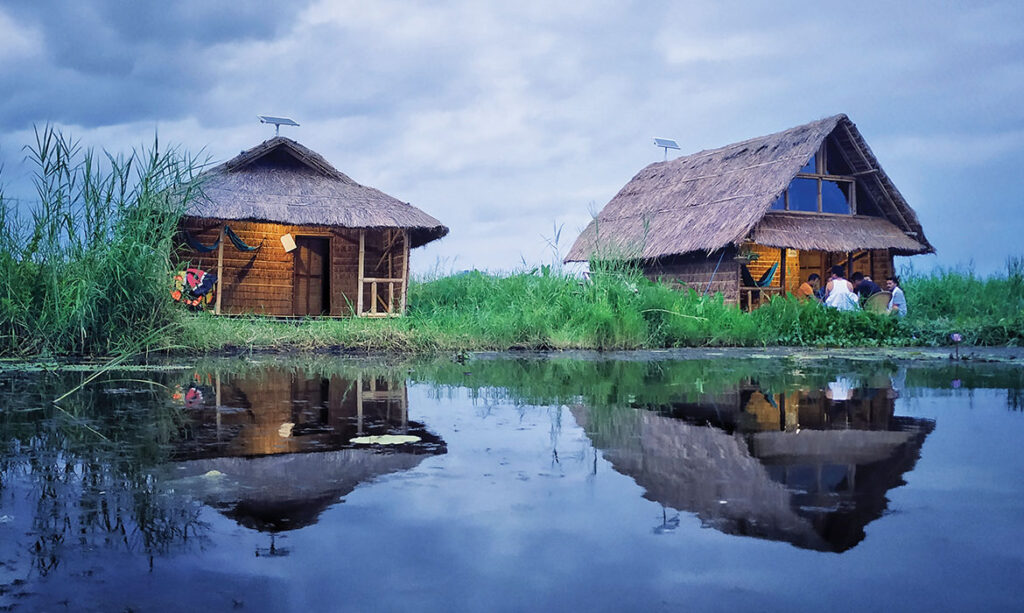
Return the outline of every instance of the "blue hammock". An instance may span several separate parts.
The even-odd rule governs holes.
[[[186,243],[193,249],[201,253],[207,253],[213,251],[218,248],[221,240],[219,234],[216,242],[209,246],[204,245],[186,230],[184,233]]]
[[[186,230],[184,233],[186,243],[194,250],[201,253],[208,253],[213,251],[218,248],[221,240],[220,234],[217,239],[212,245],[208,246],[204,245]],[[224,232],[239,251],[250,252],[258,250],[262,247],[263,242],[256,246],[251,246],[245,243],[229,226],[225,225]]]
[[[759,280],[754,283],[758,287],[767,287],[771,284],[780,263],[776,262],[770,268]]]
[[[250,246],[243,241],[229,226],[225,226],[225,233],[238,250],[248,252],[255,251],[261,248],[263,244],[263,242],[256,246]]]

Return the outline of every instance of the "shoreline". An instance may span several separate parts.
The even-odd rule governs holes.
[[[817,361],[838,360],[868,362],[887,362],[997,364],[1024,367],[1024,347],[960,347],[959,361],[950,347],[902,347],[820,348],[773,346],[757,348],[745,347],[718,347],[618,350],[605,351],[576,349],[561,350],[446,351],[426,353],[366,350],[334,346],[298,350],[284,348],[250,349],[236,347],[201,353],[157,353],[143,354],[112,367],[111,360],[92,358],[41,359],[0,358],[0,375],[16,372],[123,370],[142,371],[159,371],[191,368],[196,360],[249,359],[256,362],[284,359],[293,360],[335,358],[342,360],[394,363],[444,359],[459,361],[514,359],[544,360],[555,359],[570,359],[588,361],[734,360],[777,359],[792,361]]]

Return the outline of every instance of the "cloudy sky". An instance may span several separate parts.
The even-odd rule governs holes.
[[[916,268],[973,264],[980,273],[1003,269],[1007,255],[1023,254],[1024,218],[1024,2],[844,2],[626,1],[404,2],[389,1],[253,2],[194,0],[171,2],[13,0],[0,4],[0,156],[8,196],[30,197],[29,169],[21,160],[34,126],[54,122],[90,146],[121,152],[159,138],[221,162],[274,134],[255,119],[258,114],[288,115],[303,124],[281,132],[319,152],[346,174],[428,211],[452,228],[449,236],[414,256],[414,270],[505,269],[551,261],[555,229],[563,228],[556,246],[563,254],[588,220],[642,167],[663,157],[651,136],[676,138],[686,154],[773,132],[843,111],[856,123],[887,172],[917,212],[939,255],[913,258]]]

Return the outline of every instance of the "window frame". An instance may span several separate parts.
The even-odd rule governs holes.
[[[793,179],[808,179],[816,181],[817,187],[817,204],[816,211],[794,210],[790,208],[790,188],[788,184],[782,195],[784,205],[782,209],[771,209],[776,211],[780,210],[793,213],[837,215],[841,216],[857,214],[856,193],[856,178],[852,176],[827,174],[827,148],[824,141],[815,154],[815,173],[798,172]],[[850,209],[849,214],[839,213],[828,213],[823,211],[822,181],[831,181],[837,183],[846,183],[849,187],[849,195],[847,199]]]

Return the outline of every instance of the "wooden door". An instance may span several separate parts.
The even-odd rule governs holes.
[[[329,280],[330,240],[325,238],[297,236],[296,241],[296,248],[294,252],[293,311],[294,315],[320,315],[329,313]]]

